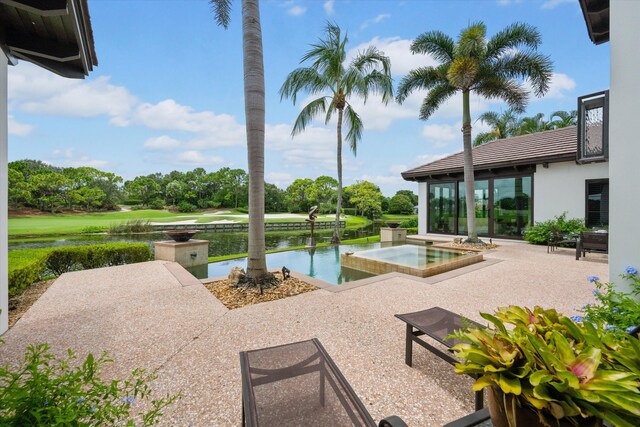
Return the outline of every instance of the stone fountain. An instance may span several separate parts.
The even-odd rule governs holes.
[[[176,262],[185,267],[192,267],[208,264],[208,249],[209,241],[191,239],[197,232],[197,230],[174,229],[164,231],[164,234],[171,238],[172,240],[154,242],[155,255],[155,259]]]

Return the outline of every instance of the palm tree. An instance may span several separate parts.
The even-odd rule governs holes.
[[[573,126],[577,124],[577,110],[572,110],[570,111],[557,111],[553,112],[550,116],[550,120],[551,126],[555,129]]]
[[[326,38],[311,46],[310,50],[303,56],[300,62],[311,61],[309,66],[296,69],[288,75],[279,92],[282,99],[290,97],[295,105],[299,91],[315,95],[328,93],[310,102],[302,109],[293,126],[292,136],[301,133],[314,118],[321,114],[325,116],[325,124],[328,124],[333,114],[337,109],[337,172],[338,178],[336,214],[332,240],[332,244],[340,243],[339,229],[342,198],[342,134],[343,120],[347,130],[346,140],[355,156],[357,149],[357,144],[362,137],[363,125],[360,117],[349,102],[350,96],[360,96],[366,101],[370,93],[381,94],[382,100],[386,105],[393,97],[393,92],[389,58],[372,46],[361,52],[353,59],[347,68],[345,68],[347,36],[342,37],[340,27],[328,22],[325,30]]]
[[[514,135],[522,135],[531,134],[544,131],[553,129],[552,124],[544,119],[544,113],[539,113],[533,116],[521,118]]]
[[[474,140],[474,147],[496,139],[501,139],[513,136],[514,131],[518,121],[515,110],[510,108],[501,114],[494,112],[486,112],[480,115],[478,119],[491,127],[491,131],[479,133]]]
[[[264,148],[265,124],[265,93],[263,55],[259,7],[259,0],[242,0],[243,48],[244,80],[244,90],[248,159],[249,181],[249,217],[248,252],[246,276],[248,283],[261,287],[265,285],[270,285],[274,283],[273,275],[268,273],[266,265],[264,223]],[[216,22],[227,29],[230,19],[230,9],[232,0],[209,0],[214,8]]]
[[[397,101],[401,103],[415,90],[429,90],[422,103],[419,118],[425,121],[449,98],[458,92],[462,92],[463,108],[462,128],[464,156],[464,176],[467,211],[468,242],[482,244],[477,235],[475,216],[474,178],[471,139],[470,93],[473,91],[486,98],[503,100],[518,113],[523,112],[528,101],[529,93],[518,79],[528,79],[536,96],[541,96],[548,90],[552,67],[550,59],[536,51],[541,42],[541,36],[535,27],[520,23],[510,25],[487,40],[485,23],[479,22],[470,25],[462,31],[457,41],[439,31],[426,32],[416,38],[411,45],[412,54],[429,54],[441,63],[437,66],[428,66],[415,69],[403,78],[398,89]]]

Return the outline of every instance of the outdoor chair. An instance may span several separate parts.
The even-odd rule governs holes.
[[[242,382],[242,426],[347,426],[370,427],[408,427],[398,416],[391,416],[376,423],[319,341],[315,339],[273,347],[241,352],[240,359]]]
[[[448,338],[446,337],[458,330],[470,328],[484,328],[480,324],[455,313],[439,307],[434,307],[429,309],[411,313],[403,314],[397,314],[394,316],[406,323],[405,362],[408,366],[412,366],[412,356],[413,342],[415,342],[429,351],[452,365],[460,362],[451,353],[451,348],[460,342],[460,340]],[[477,411],[483,408],[483,390],[475,392],[475,409]],[[419,337],[425,335],[427,336],[446,348],[446,352]],[[477,379],[477,376],[473,375],[471,376]]]
[[[608,232],[604,231],[600,232],[596,231],[597,232],[581,232],[576,247],[576,260],[579,260],[580,256],[585,257],[587,252],[593,252],[608,253]]]
[[[547,244],[547,253],[554,251],[562,244],[568,244],[577,245],[578,235],[575,233],[564,234],[560,229],[552,228],[550,232],[550,237]]]

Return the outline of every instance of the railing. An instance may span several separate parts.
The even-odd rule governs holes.
[[[249,223],[197,223],[195,224],[153,224],[154,229],[158,231],[171,230],[184,230],[189,229],[212,232],[225,232],[248,231]],[[265,231],[307,230],[311,229],[310,228],[309,222],[269,222],[265,224]],[[318,221],[314,224],[316,229],[329,229],[333,227],[334,221]],[[340,228],[346,227],[346,221],[340,221]]]

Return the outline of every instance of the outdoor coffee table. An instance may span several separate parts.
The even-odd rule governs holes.
[[[446,337],[458,330],[477,327],[482,328],[483,326],[460,315],[439,307],[432,308],[412,313],[394,315],[398,318],[406,323],[405,363],[412,367],[412,354],[413,342],[415,342],[452,365],[460,362],[450,352],[450,348],[462,341],[455,339],[447,339]],[[483,390],[475,392],[475,409],[480,410],[483,406]],[[430,343],[420,338],[423,334],[427,336],[446,347],[446,352],[436,347]],[[471,376],[477,378],[476,374]]]
[[[310,340],[240,353],[243,397],[242,407],[243,425],[258,426],[376,426],[375,422],[319,341],[315,338]]]

